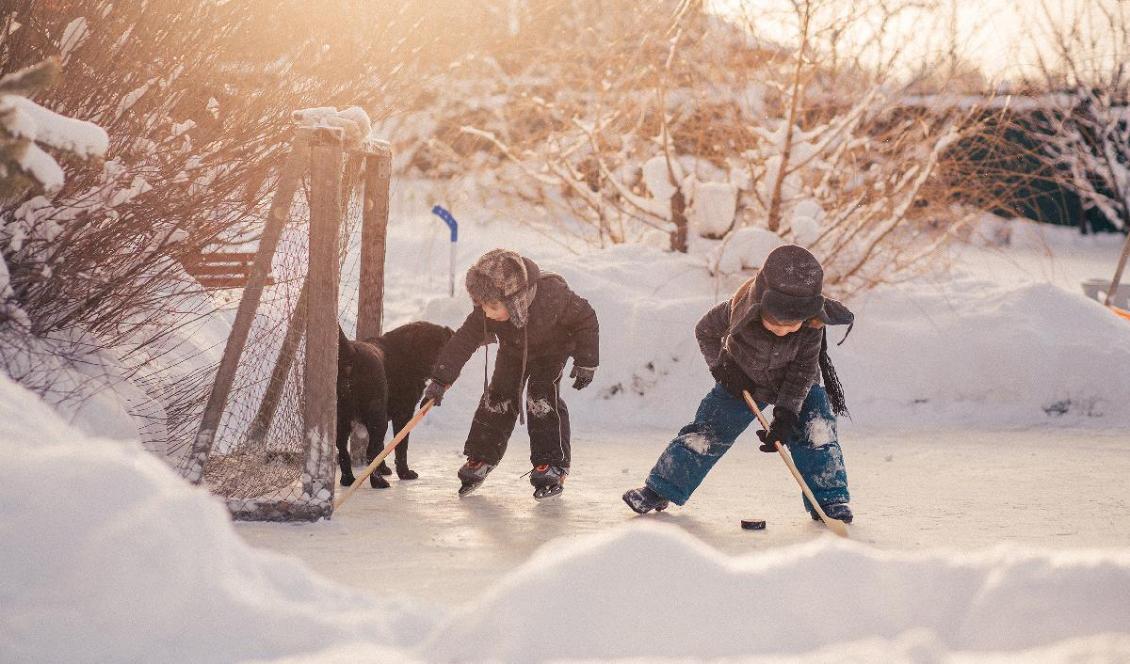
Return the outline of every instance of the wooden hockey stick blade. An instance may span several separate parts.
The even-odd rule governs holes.
[[[778,441],[775,445],[779,454],[788,467],[804,493],[825,525],[836,534],[841,537],[847,538],[848,534],[847,527],[843,522],[828,516],[817,501],[808,486],[804,481],[790,455]]]
[[[824,524],[838,536],[848,538],[847,526],[841,521],[831,518],[825,513],[801,475],[790,455],[778,441],[773,441],[777,451],[814,509]],[[743,396],[748,406],[767,432],[770,428],[769,423],[750,395],[748,391],[743,390]]]
[[[380,464],[413,429],[427,414],[434,405],[434,400],[429,400],[397,434],[389,444],[378,454],[340,497],[335,502],[334,507],[335,511],[343,505],[363,483],[367,479],[372,475]]]

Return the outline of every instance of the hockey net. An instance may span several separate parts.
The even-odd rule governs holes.
[[[387,147],[370,144],[354,150],[342,150],[340,133],[308,134],[296,140],[264,226],[255,263],[264,265],[257,276],[254,266],[235,315],[223,359],[178,382],[166,403],[178,404],[167,413],[169,450],[181,457],[180,470],[189,481],[203,484],[226,502],[234,518],[245,520],[311,520],[331,516],[335,474],[334,426],[338,311],[358,306],[357,274],[342,279],[342,271],[360,271],[362,228],[377,216],[364,212],[383,186],[387,198]],[[380,263],[383,267],[383,219],[379,226]],[[271,216],[278,217],[272,239]],[[353,288],[339,289],[340,283],[353,284]],[[317,243],[333,245],[319,250]]]

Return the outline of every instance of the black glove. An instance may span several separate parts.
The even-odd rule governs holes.
[[[753,383],[745,372],[724,352],[717,366],[711,368],[710,372],[717,382],[733,396],[739,400],[743,399],[743,391],[748,391],[752,394],[754,388]]]
[[[774,416],[768,431],[760,430],[756,432],[763,444],[758,449],[764,452],[772,453],[777,451],[776,442],[784,443],[795,430],[798,423],[798,415],[790,410],[779,407],[774,407]]]
[[[444,395],[448,387],[434,379],[430,379],[425,389],[420,404],[421,409],[429,400],[434,400],[434,406],[440,406]]]
[[[577,390],[581,390],[592,384],[596,369],[595,367],[582,367],[574,365],[569,377],[575,379],[572,387]]]

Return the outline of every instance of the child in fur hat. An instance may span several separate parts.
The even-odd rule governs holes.
[[[768,431],[758,431],[762,452],[776,452],[776,441],[788,446],[798,469],[828,516],[850,523],[852,519],[845,467],[836,434],[836,414],[846,414],[843,392],[827,355],[825,324],[852,324],[854,316],[844,305],[821,294],[823,271],[818,259],[801,246],[785,245],[770,252],[756,277],[746,282],[731,299],[712,308],[696,325],[696,337],[717,385],[703,398],[693,422],[684,427],[663,452],[642,488],[629,490],[622,498],[637,514],[666,508],[671,501],[683,506],[717,461],[755,419],[741,393],[747,390],[762,408],[774,403],[773,419]],[[818,518],[806,497],[803,503],[814,519]],[[820,385],[821,372],[827,388]]]
[[[588,301],[574,293],[561,276],[541,271],[533,261],[509,250],[496,249],[482,256],[467,272],[466,286],[475,307],[439,355],[423,398],[439,405],[446,390],[455,382],[465,364],[479,347],[497,340],[499,344],[493,375],[487,385],[484,365],[484,392],[472,422],[464,450],[468,460],[457,473],[463,484],[459,493],[465,496],[479,486],[502,458],[519,414],[528,419],[532,469],[530,479],[538,499],[559,494],[571,463],[569,413],[560,395],[560,383],[568,357],[573,357],[573,388],[582,390],[592,382],[598,363],[598,320]]]

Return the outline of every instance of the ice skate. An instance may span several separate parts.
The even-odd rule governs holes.
[[[477,489],[485,480],[487,476],[496,466],[473,458],[468,458],[467,462],[458,470],[458,476],[462,483],[458,493],[460,497],[468,495]]]
[[[540,500],[557,496],[563,491],[563,483],[568,472],[564,467],[542,464],[535,467],[530,475],[530,482],[535,487],[534,498]]]

